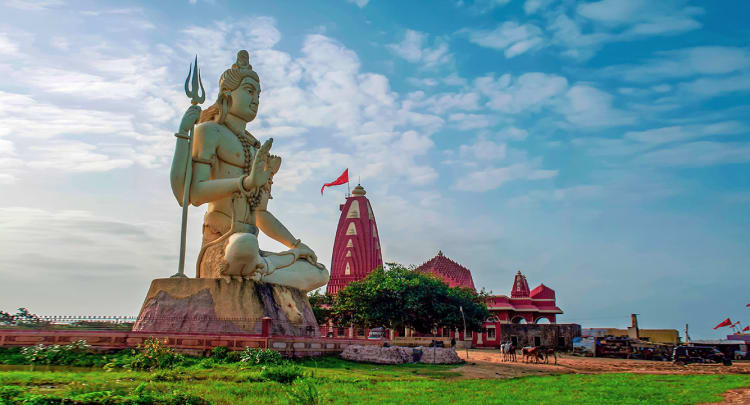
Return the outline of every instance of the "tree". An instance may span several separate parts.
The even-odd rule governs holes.
[[[486,296],[485,292],[477,293],[469,288],[450,287],[437,277],[417,272],[398,264],[388,263],[385,269],[381,267],[371,272],[366,278],[349,284],[343,289],[339,291],[331,307],[331,316],[340,324],[356,325],[370,328],[378,326],[386,326],[392,329],[411,328],[423,333],[428,333],[435,328],[442,327],[453,329],[463,329],[463,321],[459,307],[463,308],[467,329],[477,331],[481,329],[483,323],[490,315],[485,303]]]
[[[308,299],[311,305],[314,315],[316,319],[319,324],[326,324],[331,317],[331,305],[333,301],[333,297],[326,293],[322,294],[317,290],[316,290],[308,294]]]
[[[23,307],[18,309],[17,313],[14,316],[14,321],[17,326],[29,327],[34,328],[38,328],[47,326],[50,322],[42,321],[38,315],[32,313],[26,308]]]
[[[0,325],[13,325],[14,323],[14,316],[9,313],[2,311],[0,311]]]

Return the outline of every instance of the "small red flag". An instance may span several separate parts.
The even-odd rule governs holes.
[[[747,326],[741,330],[744,332],[747,331],[750,331],[750,326]]]
[[[749,303],[745,305],[747,306],[745,307],[750,307],[750,303]]]
[[[714,330],[719,328],[731,325],[732,323],[729,317],[727,319],[723,321],[713,328]]]
[[[348,175],[348,167],[337,179],[332,182],[324,184],[321,188],[321,194],[322,196],[325,187],[327,187],[344,184],[349,182]]]

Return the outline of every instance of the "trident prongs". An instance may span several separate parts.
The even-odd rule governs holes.
[[[198,70],[197,55],[196,55],[194,63],[190,66],[187,78],[186,78],[184,87],[186,94],[191,100],[192,105],[202,104],[205,100],[205,91],[203,87],[199,68]],[[192,89],[188,86],[191,85]]]

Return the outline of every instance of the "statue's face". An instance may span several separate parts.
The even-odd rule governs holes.
[[[229,112],[249,122],[253,120],[256,116],[258,111],[260,90],[261,91],[259,83],[252,78],[246,76],[242,81],[239,87],[231,93],[232,101]]]

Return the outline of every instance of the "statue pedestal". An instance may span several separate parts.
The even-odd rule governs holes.
[[[305,292],[289,287],[246,280],[232,280],[228,282],[222,279],[200,278],[167,278],[153,280],[133,330],[137,332],[173,332],[196,333],[236,333],[260,335],[264,333],[262,317],[270,318],[270,334],[286,336],[309,336],[320,337],[319,329]]]

